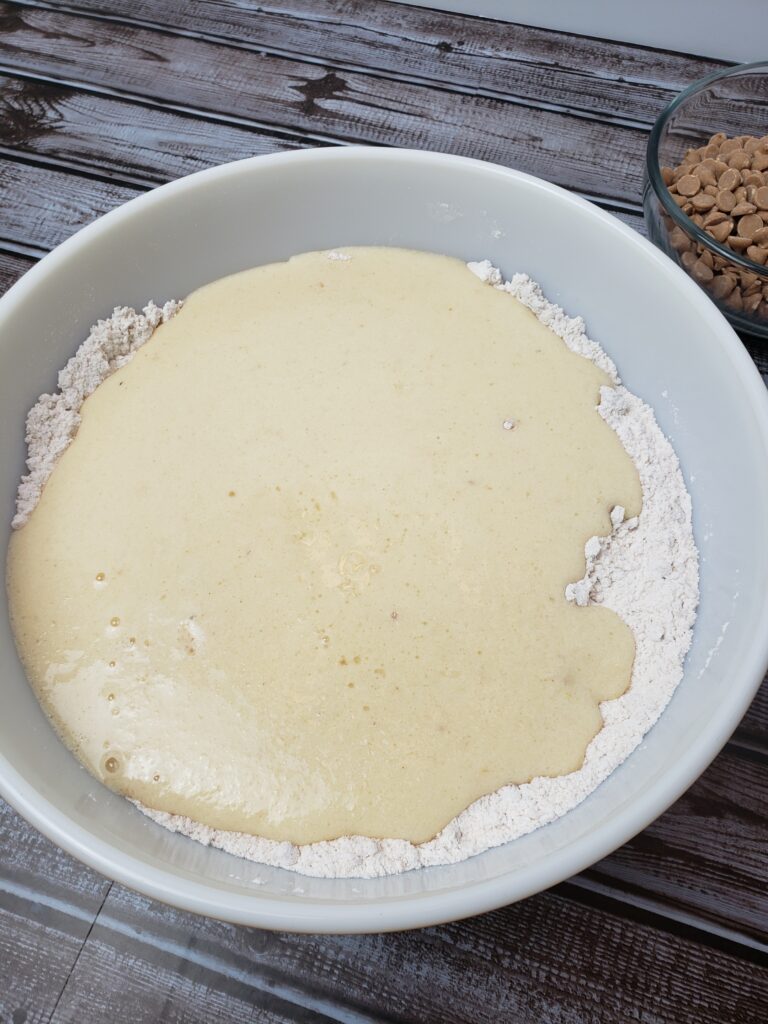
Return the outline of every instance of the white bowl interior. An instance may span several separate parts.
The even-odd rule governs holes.
[[[0,719],[0,789],[32,822],[70,851],[111,876],[179,906],[246,923],[311,931],[371,930],[413,926],[473,913],[520,898],[573,873],[623,842],[669,805],[713,757],[741,717],[764,672],[768,639],[766,520],[768,511],[768,404],[762,381],[722,316],[681,270],[614,218],[544,182],[500,168],[451,157],[404,151],[350,149],[317,151],[242,161],[187,178],[139,198],[76,235],[34,269],[0,302],[0,403],[4,421],[0,449],[0,511],[8,524],[23,460],[24,415],[40,391],[55,387],[55,375],[95,321],[117,305],[182,297],[198,285],[231,272],[308,250],[355,244],[385,244],[432,250],[467,259],[489,258],[508,275],[522,269],[541,283],[548,297],[585,316],[590,332],[614,358],[627,385],[653,405],[681,460],[694,502],[696,538],[700,548],[702,601],[685,677],[666,713],[631,758],[581,806],[546,828],[468,861],[376,880],[317,880],[249,863],[163,831],[90,777],[56,739],[27,684],[13,648],[4,595],[0,621],[2,712]]]

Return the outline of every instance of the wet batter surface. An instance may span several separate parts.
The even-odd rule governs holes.
[[[604,373],[568,348],[510,295],[486,287],[457,259],[393,249],[350,249],[348,261],[313,253],[223,279],[197,291],[133,358],[85,401],[78,438],[62,456],[28,524],[11,538],[8,581],[17,640],[31,683],[66,741],[91,771],[113,788],[157,809],[183,814],[214,827],[303,843],[352,834],[426,841],[479,796],[509,783],[576,770],[601,723],[598,702],[619,696],[629,683],[634,651],[632,633],[612,611],[566,603],[564,587],[584,574],[584,541],[611,531],[609,510],[617,504],[636,516],[641,499],[637,470],[596,409]]]

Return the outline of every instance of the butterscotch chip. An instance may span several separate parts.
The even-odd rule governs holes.
[[[696,170],[696,175],[703,186],[712,185],[716,184],[717,178],[713,170],[703,164]]]
[[[676,251],[681,252],[692,247],[692,243],[687,234],[680,228],[676,226],[670,234],[670,243]]]
[[[718,299],[723,300],[732,292],[736,284],[735,278],[728,274],[720,274],[713,279],[711,287],[712,294]]]
[[[678,179],[677,184],[678,191],[681,195],[691,197],[697,194],[700,190],[701,184],[697,176],[693,174],[687,174]]]
[[[705,264],[702,260],[697,260],[693,265],[691,269],[691,276],[700,283],[706,283],[712,280],[714,275],[712,269]]]
[[[719,177],[718,182],[719,188],[732,191],[739,185],[741,179],[738,171],[734,168],[729,168]]]
[[[745,201],[740,202],[731,210],[731,214],[734,218],[756,213],[756,209],[757,209],[755,205],[745,200]]]
[[[756,273],[746,270],[741,270],[739,273],[739,280],[743,289],[748,289],[757,282],[759,284],[760,280]]]
[[[745,256],[758,268],[768,268],[768,135],[758,139],[748,134],[729,139],[722,133],[718,133],[704,146],[689,149],[677,167],[661,167],[661,175],[673,200],[695,225],[708,233],[715,242]],[[705,245],[696,243],[661,209],[661,215],[667,228],[670,247],[677,252],[681,265],[719,301],[735,311],[745,309],[752,314],[768,306],[768,282],[756,272],[741,269],[734,265],[733,259],[711,252]]]
[[[692,197],[691,201],[693,208],[698,211],[708,211],[714,207],[716,202],[715,197],[704,193],[700,193]]]
[[[756,233],[763,227],[763,222],[761,217],[753,213],[746,216],[742,216],[737,225],[737,231],[738,235],[751,241]]]
[[[729,167],[741,170],[751,166],[751,158],[744,150],[740,149],[733,152],[729,157],[728,161]]]
[[[759,172],[752,170],[742,170],[742,184],[748,187],[751,186],[755,186],[759,187],[764,184],[763,179],[763,175]]]
[[[723,243],[728,239],[733,229],[734,223],[730,218],[720,223],[710,226],[707,229],[710,235],[718,242]]]

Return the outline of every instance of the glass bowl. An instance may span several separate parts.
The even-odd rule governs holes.
[[[650,238],[697,281],[736,329],[768,338],[768,267],[716,240],[677,205],[664,180],[662,169],[679,167],[688,152],[706,146],[714,134],[722,133],[730,139],[741,135],[761,138],[768,133],[768,60],[733,67],[710,75],[686,89],[664,110],[655,123],[648,142],[644,191],[644,214]],[[768,186],[768,173],[766,169],[763,183]],[[767,209],[763,222],[768,225]]]

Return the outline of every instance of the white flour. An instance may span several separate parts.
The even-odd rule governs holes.
[[[566,597],[578,604],[599,603],[616,611],[635,633],[636,653],[630,689],[620,698],[600,704],[605,726],[589,745],[582,769],[568,775],[507,786],[474,802],[433,839],[419,846],[400,840],[377,840],[356,836],[298,846],[239,833],[216,830],[184,817],[141,807],[145,814],[166,828],[241,857],[317,877],[374,877],[430,865],[453,863],[523,835],[559,817],[582,801],[632,752],[663,711],[682,676],[683,660],[690,644],[698,597],[698,557],[691,528],[691,505],[675,453],[657,425],[652,409],[621,386],[614,364],[598,345],[586,336],[583,319],[567,317],[559,307],[547,302],[537,284],[520,273],[504,284],[499,272],[487,262],[469,264],[469,269],[488,284],[512,293],[573,350],[600,366],[616,384],[601,389],[600,414],[616,432],[639,472],[644,497],[641,517],[625,521],[622,507],[612,510],[613,534],[589,539],[585,547],[586,575],[566,588]],[[61,395],[43,395],[28,417],[29,475],[22,479],[14,527],[24,525],[56,460],[77,431],[81,403],[107,375],[128,361],[159,323],[171,317],[181,304],[168,302],[161,310],[150,302],[142,314],[118,307],[110,320],[100,322],[58,378]],[[192,644],[198,640],[194,622],[183,623]],[[331,260],[347,255],[333,252]]]
[[[74,438],[80,423],[79,411],[85,399],[112,373],[130,361],[136,350],[148,340],[157,326],[172,317],[181,306],[180,302],[169,301],[161,308],[150,301],[141,314],[128,307],[116,307],[109,319],[99,321],[91,330],[89,336],[58,375],[58,393],[41,395],[27,416],[25,438],[28,448],[27,460],[28,474],[22,477],[17,496],[17,511],[12,523],[13,528],[19,528],[25,524],[38,501],[43,487],[60,456]]]

